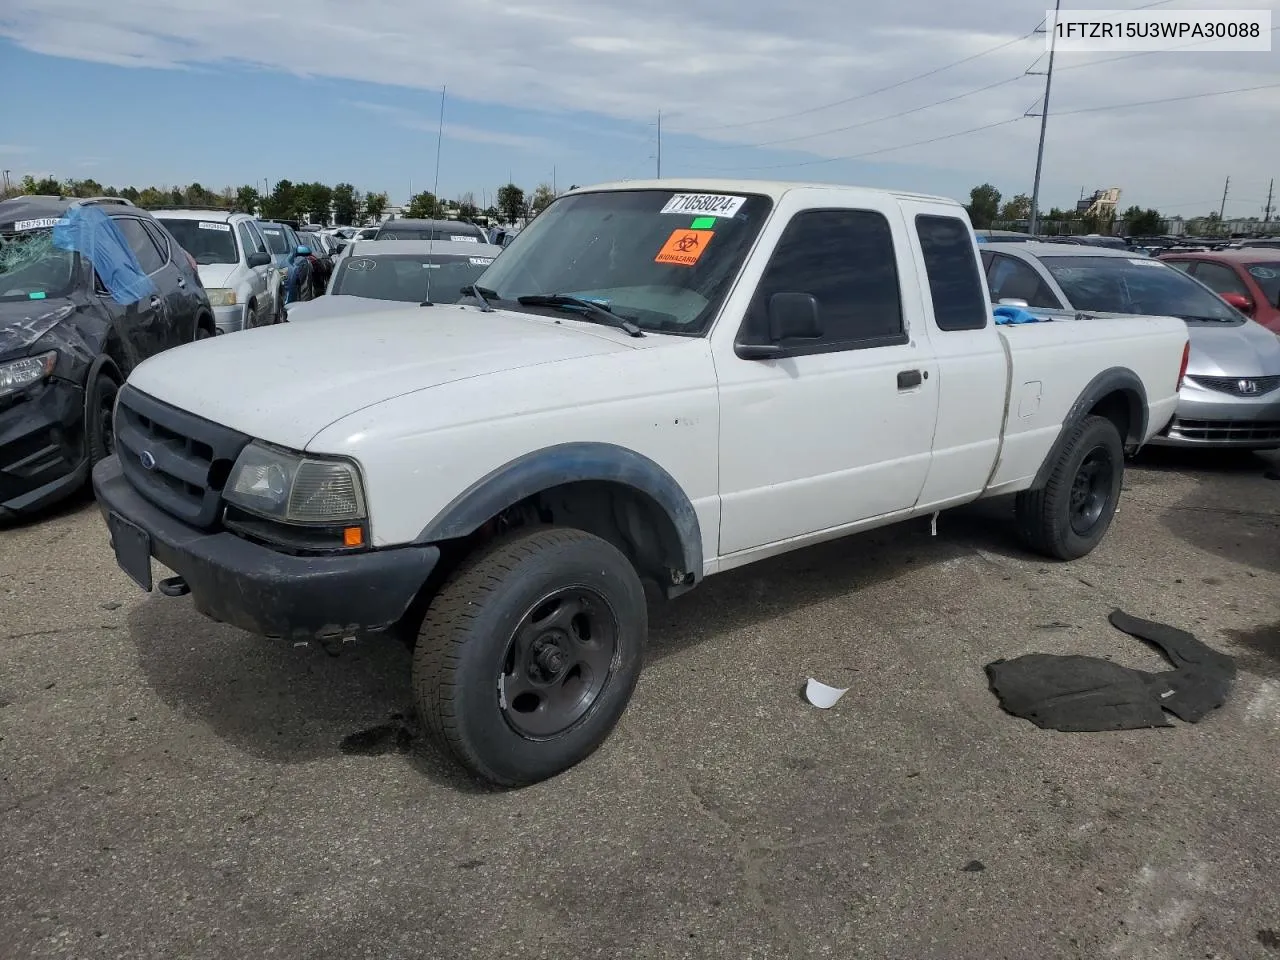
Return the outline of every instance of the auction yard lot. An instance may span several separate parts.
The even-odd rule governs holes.
[[[1017,548],[1000,504],[943,515],[935,539],[924,521],[826,545],[713,578],[688,597],[654,610],[649,664],[621,726],[600,752],[566,775],[517,792],[490,792],[458,774],[419,740],[410,709],[408,651],[390,643],[350,645],[342,657],[254,637],[195,615],[188,599],[144,598],[115,566],[98,512],[84,498],[39,522],[0,532],[0,957],[564,958],[569,957],[1280,958],[1280,481],[1265,478],[1263,458],[1153,452],[1129,472],[1117,522],[1099,550],[1075,564],[1044,563]],[[1183,627],[1236,658],[1241,672],[1228,705],[1197,725],[1107,734],[1055,734],[1003,714],[986,685],[985,663],[1034,651],[1109,655],[1130,666],[1158,668],[1157,656],[1106,623],[1112,608]],[[816,710],[799,696],[806,676],[853,689],[831,711]]]

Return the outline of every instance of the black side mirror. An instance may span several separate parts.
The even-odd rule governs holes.
[[[271,256],[265,252],[258,251],[250,254],[247,259],[247,264],[250,268],[254,268],[271,265],[272,260]]]
[[[793,292],[780,292],[772,295],[769,302],[768,313],[770,341],[777,343],[789,339],[816,339],[822,337],[818,300],[812,294]]]

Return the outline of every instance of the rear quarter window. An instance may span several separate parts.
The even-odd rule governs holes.
[[[968,225],[959,218],[934,215],[917,215],[916,226],[924,258],[936,323],[943,332],[984,329],[988,322],[988,308],[975,255],[974,240]]]

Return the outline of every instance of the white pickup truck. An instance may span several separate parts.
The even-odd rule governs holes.
[[[94,469],[94,487],[120,566],[147,591],[153,589],[152,558],[177,573],[157,585],[167,595],[191,594],[197,611],[257,634],[338,644],[352,635],[401,634],[414,640],[413,686],[424,727],[474,774],[508,787],[541,781],[584,759],[608,736],[633,693],[647,640],[646,579],[674,597],[711,575],[793,549],[992,496],[1015,493],[1019,528],[1032,549],[1066,561],[1089,552],[1105,534],[1118,501],[1125,459],[1171,419],[1187,355],[1188,330],[1180,319],[1151,317],[996,325],[966,210],[945,198],[835,186],[733,181],[648,181],[575,190],[553,202],[491,266],[463,301],[271,327],[168,351],[138,366],[118,395],[114,455]]]

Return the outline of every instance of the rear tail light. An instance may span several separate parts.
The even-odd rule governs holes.
[[[1176,390],[1180,390],[1183,384],[1189,364],[1190,354],[1190,345],[1189,340],[1184,346],[1179,374],[1178,376]]]

